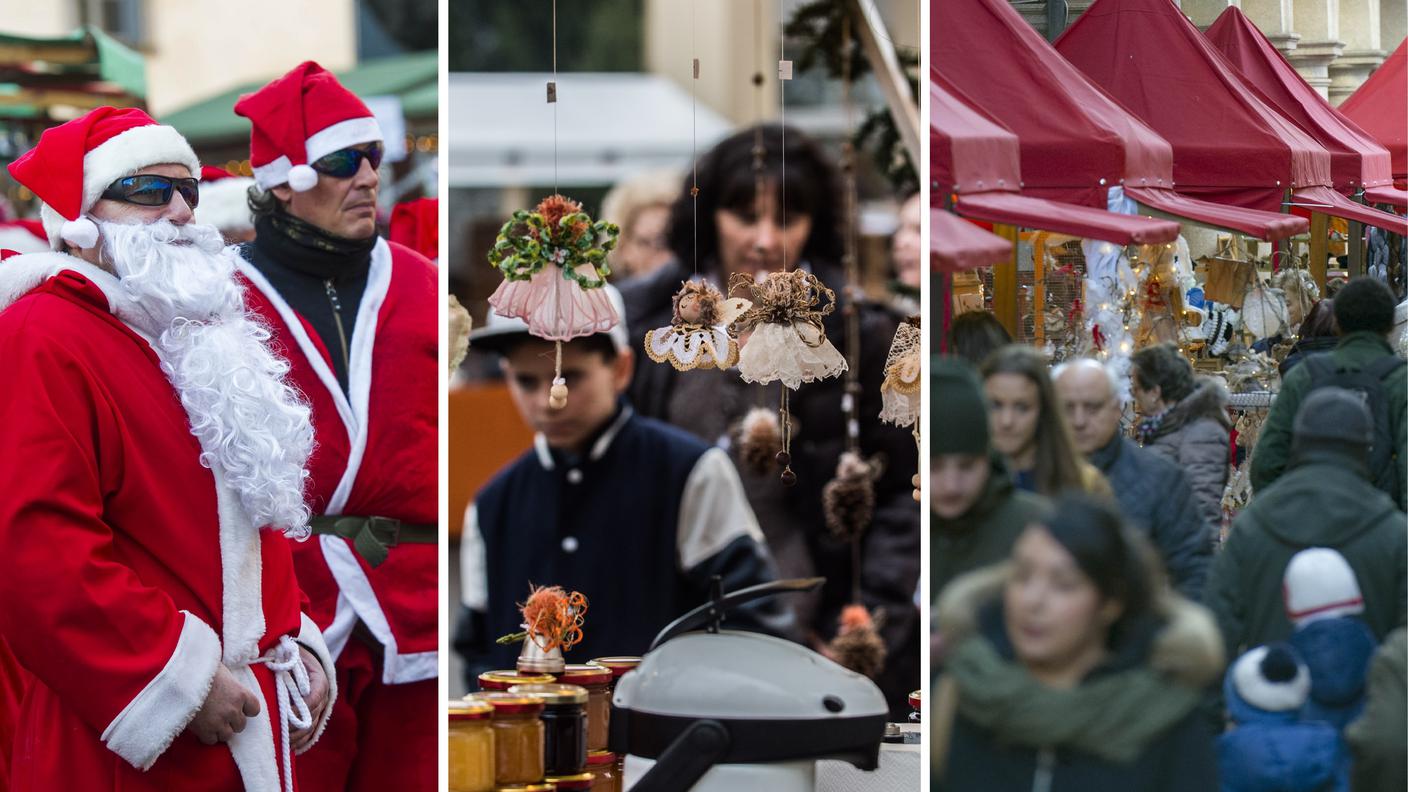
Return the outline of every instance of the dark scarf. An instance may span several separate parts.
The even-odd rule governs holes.
[[[350,239],[334,235],[279,208],[256,218],[256,244],[281,264],[299,272],[325,280],[342,276],[354,271],[365,271],[369,266],[371,253],[379,237],[375,232],[364,239]]]

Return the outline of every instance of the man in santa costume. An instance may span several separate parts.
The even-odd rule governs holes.
[[[8,167],[12,176],[37,196],[52,252],[13,256],[0,263],[0,357],[7,370],[0,400],[0,522],[0,631],[32,678],[15,724],[10,781],[13,790],[292,791],[292,757],[318,739],[336,697],[331,658],[316,623],[302,614],[289,537],[306,535],[309,512],[302,496],[311,442],[308,407],[284,379],[288,366],[271,351],[268,332],[246,310],[233,249],[225,249],[215,228],[191,223],[200,165],[184,138],[139,110],[104,107],[45,132],[37,146]]]
[[[252,122],[251,158],[256,184],[256,241],[242,247],[241,272],[254,288],[250,304],[263,315],[292,366],[291,378],[310,402],[315,436],[309,493],[318,540],[295,549],[296,572],[336,662],[340,694],[327,732],[298,768],[304,790],[431,790],[437,785],[438,667],[437,521],[438,513],[438,290],[435,269],[423,256],[377,235],[376,216],[383,134],[367,106],[318,65],[308,61],[236,103],[235,111]]]

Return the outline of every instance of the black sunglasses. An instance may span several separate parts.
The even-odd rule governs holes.
[[[111,184],[102,194],[102,198],[143,206],[155,207],[169,204],[174,193],[179,193],[189,208],[195,209],[199,202],[199,193],[198,180],[194,178],[176,178],[151,174],[139,174],[119,179]]]
[[[338,178],[348,178],[353,176],[360,170],[362,159],[368,161],[373,171],[379,169],[384,153],[384,148],[380,142],[370,144],[366,149],[347,148],[332,152],[316,160],[311,166],[316,171]]]

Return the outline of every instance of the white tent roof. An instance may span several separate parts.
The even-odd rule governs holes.
[[[558,103],[547,104],[545,84],[554,77],[548,73],[453,73],[449,74],[448,174],[450,187],[494,187],[557,184],[565,186],[611,184],[642,169],[668,167],[684,170],[689,166],[695,132],[700,156],[731,131],[732,124],[702,103],[692,110],[690,94],[665,76],[636,73],[561,73],[556,76]],[[555,180],[553,150],[554,106],[558,139],[557,175]]]

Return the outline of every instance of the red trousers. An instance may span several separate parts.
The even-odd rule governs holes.
[[[339,695],[323,735],[315,745],[295,760],[295,771],[300,792],[352,792],[394,790],[401,792],[434,792],[438,781],[438,680],[432,679],[407,684],[389,685],[383,683],[381,649],[373,649],[353,635],[336,663]]]

